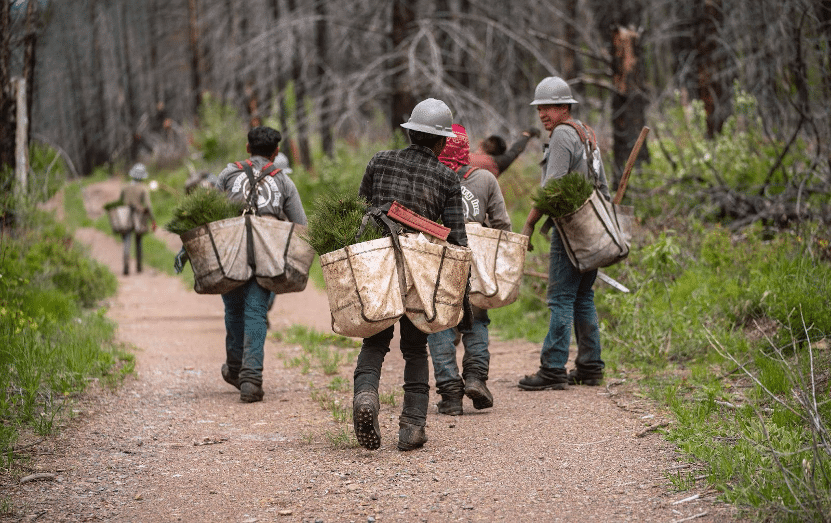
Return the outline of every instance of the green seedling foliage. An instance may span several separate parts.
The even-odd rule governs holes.
[[[215,189],[201,187],[182,198],[178,206],[174,209],[172,219],[165,225],[165,229],[175,234],[180,235],[195,228],[212,222],[241,216],[245,203],[228,199],[226,194]]]
[[[350,192],[346,193],[326,193],[315,199],[314,210],[309,216],[306,239],[318,255],[331,252],[352,244],[381,238],[383,233],[374,220],[368,220],[360,235],[358,235],[368,204],[364,198]]]
[[[542,187],[537,190],[533,197],[533,206],[544,214],[554,218],[562,217],[572,213],[581,207],[592,194],[594,187],[584,175],[576,172],[572,172],[560,178],[551,179]]]

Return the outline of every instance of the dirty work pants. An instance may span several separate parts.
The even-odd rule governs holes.
[[[570,261],[558,231],[552,228],[547,296],[547,301],[550,311],[549,329],[542,346],[541,355],[541,368],[564,369],[568,360],[571,331],[573,322],[578,348],[575,364],[578,371],[588,373],[601,373],[605,365],[601,358],[601,352],[598,319],[594,302],[593,285],[597,276],[597,270],[580,273]]]
[[[490,356],[488,348],[488,327],[490,320],[486,310],[473,307],[473,318],[471,330],[461,330],[462,340],[464,347],[464,354],[462,362],[462,375],[460,375],[456,357],[456,347],[454,343],[457,329],[453,328],[431,334],[427,337],[430,354],[432,360],[437,393],[442,394],[462,394],[465,386],[461,377],[474,377],[487,382]]]
[[[139,234],[131,232],[122,235],[123,245],[123,265],[124,275],[129,274],[129,268],[131,241],[132,237],[135,236],[136,256],[136,271],[140,273],[142,270],[142,238],[143,234]]]
[[[226,346],[226,362],[232,375],[238,373],[240,383],[250,382],[258,386],[262,386],[264,343],[266,338],[268,305],[271,292],[258,284],[254,277],[244,284],[222,295],[225,308]]]

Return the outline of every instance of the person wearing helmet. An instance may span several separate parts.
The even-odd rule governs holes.
[[[142,273],[142,237],[148,230],[150,226],[154,232],[157,226],[152,209],[149,189],[143,182],[149,176],[146,167],[141,163],[136,163],[129,171],[130,183],[122,188],[119,199],[126,205],[130,207],[133,224],[133,231],[122,234],[123,246],[123,275],[129,275],[131,238],[135,234],[136,264],[136,273]]]
[[[369,161],[358,191],[374,207],[381,208],[395,201],[416,213],[432,221],[439,219],[451,230],[446,240],[453,245],[467,246],[461,188],[456,174],[440,162],[438,157],[446,145],[447,139],[456,137],[452,130],[452,114],[448,106],[440,100],[429,98],[416,105],[408,121],[401,126],[407,130],[411,145],[404,149],[378,152]],[[421,447],[427,440],[425,428],[429,397],[429,373],[427,348],[427,335],[414,326],[405,315],[398,322],[400,329],[400,349],[404,358],[404,397],[402,411],[399,419],[398,450],[410,450]],[[363,339],[354,374],[353,422],[358,443],[368,449],[379,449],[381,439],[378,421],[379,402],[378,389],[383,361],[390,348],[395,324],[377,334]]]
[[[472,306],[472,325],[463,329],[451,328],[429,335],[427,339],[433,366],[436,389],[442,399],[437,405],[438,413],[450,415],[463,415],[463,397],[467,395],[472,401],[475,409],[482,410],[493,406],[493,396],[487,387],[490,357],[488,346],[488,327],[490,320],[486,310]],[[511,231],[511,222],[497,178],[489,170],[473,167],[470,162],[470,151],[468,135],[464,127],[454,123],[452,129],[456,136],[450,139],[439,157],[440,161],[456,173],[460,181],[466,221],[505,231]],[[461,332],[461,339],[464,346],[463,369],[460,376],[456,356],[456,334]]]
[[[283,174],[290,175],[293,171],[289,165],[289,160],[287,156],[281,151],[275,158],[273,163],[275,167],[282,171]]]
[[[547,302],[551,312],[548,332],[542,344],[539,371],[519,380],[519,388],[526,390],[565,389],[567,384],[600,385],[605,367],[601,354],[598,320],[592,287],[597,276],[597,270],[582,273],[570,262],[557,229],[553,227],[550,231],[550,251]],[[532,105],[537,106],[539,118],[549,135],[543,158],[541,185],[572,172],[584,173],[606,199],[611,200],[604,170],[593,130],[571,116],[571,105],[577,104],[567,83],[560,77],[547,77],[537,85]],[[578,349],[574,369],[566,373],[572,325],[573,323]],[[530,238],[542,213],[533,207],[526,220],[522,233]],[[529,242],[528,250],[533,250],[533,244]]]
[[[536,128],[530,128],[522,132],[521,136],[513,143],[509,149],[504,138],[498,135],[492,135],[483,140],[480,144],[476,152],[470,152],[470,165],[477,168],[485,168],[498,178],[518,157],[526,148],[529,141],[532,137],[536,138],[540,137],[540,131]]]
[[[226,193],[230,199],[252,203],[258,215],[269,215],[298,224],[307,225],[307,218],[295,184],[283,171],[272,165],[279,152],[280,132],[270,127],[258,126],[248,132],[246,150],[251,156],[246,161],[230,163],[218,176],[217,188]],[[264,345],[268,326],[268,303],[274,293],[262,287],[253,276],[248,282],[222,295],[225,311],[226,341],[226,361],[221,368],[222,379],[240,391],[240,400],[245,403],[259,402],[264,398],[263,380]]]

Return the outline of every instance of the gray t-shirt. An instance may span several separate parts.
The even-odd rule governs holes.
[[[307,218],[299,194],[292,180],[280,170],[265,176],[263,180],[257,185],[257,198],[256,205],[259,215],[269,215],[298,224],[307,225]],[[218,176],[217,188],[225,192],[233,199],[239,199],[247,201],[250,194],[250,184],[247,174],[235,163],[230,163]],[[252,162],[255,180],[259,178],[263,167],[270,163],[268,159],[254,154],[249,160]]]
[[[490,228],[511,231],[511,222],[497,178],[488,169],[474,169],[470,171],[470,166],[461,166],[458,171],[462,193],[463,208],[466,222],[475,222]]]
[[[546,146],[542,163],[542,172],[541,185],[544,186],[549,179],[562,177],[571,172],[578,172],[584,174],[592,181],[587,165],[585,148],[576,130],[569,125],[560,124],[553,130],[549,142]],[[604,167],[600,157],[599,150],[595,148],[594,153],[593,164],[599,180],[597,185],[601,193],[607,200],[611,200]]]

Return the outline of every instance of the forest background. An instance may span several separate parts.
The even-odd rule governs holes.
[[[680,486],[704,483],[766,519],[828,521],[831,517],[831,440],[828,432],[831,269],[829,242],[831,163],[827,142],[831,121],[831,0],[662,0],[511,2],[485,0],[353,1],[260,0],[16,1],[0,2],[0,191],[3,216],[0,304],[4,468],[15,468],[26,454],[13,446],[20,431],[51,432],[56,415],[88,376],[130,372],[117,347],[67,373],[56,348],[76,347],[86,355],[112,335],[93,306],[114,287],[113,279],[65,250],[70,234],[62,229],[88,219],[47,224],[14,195],[15,77],[26,79],[30,154],[28,198],[44,202],[65,183],[70,205],[79,206],[79,188],[96,177],[123,174],[135,160],[146,161],[162,186],[154,198],[163,225],[188,175],[201,170],[214,171],[240,156],[245,128],[260,121],[282,130],[304,203],[328,187],[354,187],[372,151],[404,143],[397,131],[415,103],[429,96],[444,99],[475,140],[497,132],[509,139],[538,122],[530,102],[536,82],[549,74],[567,78],[578,101],[577,116],[596,128],[613,187],[643,125],[652,129],[623,202],[634,204],[640,227],[630,259],[607,271],[634,291],[630,294],[601,294],[598,300],[610,373],[635,379],[642,393],[671,410],[676,422],[667,433],[699,469],[672,480]],[[540,340],[546,324],[541,280],[531,275],[517,304],[493,312],[499,336]],[[516,223],[521,224],[538,180],[537,154],[528,152],[500,179]],[[75,335],[60,327],[83,310],[94,322]],[[148,257],[169,272],[171,254],[151,241]],[[544,253],[528,258],[531,271],[544,272]],[[61,337],[81,339],[69,346]]]

